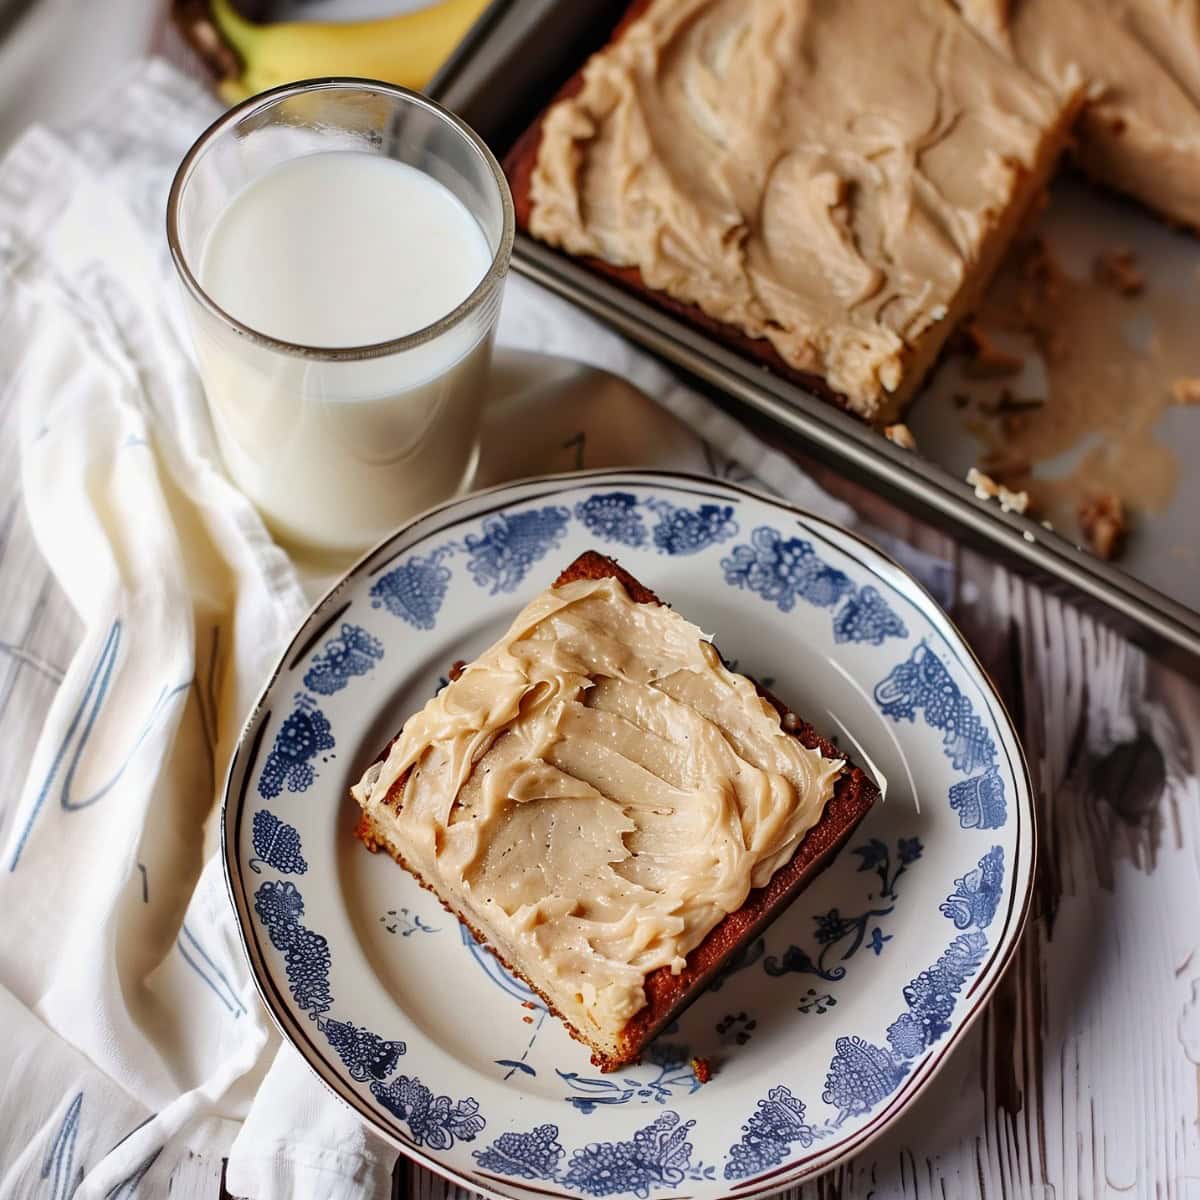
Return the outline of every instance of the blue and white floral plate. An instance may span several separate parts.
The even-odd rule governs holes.
[[[710,479],[642,471],[605,471],[520,482],[452,502],[419,518],[360,562],[299,629],[245,730],[229,773],[224,820],[228,878],[253,972],[273,1018],[324,1083],[406,1153],[467,1187],[496,1196],[750,1197],[784,1188],[859,1149],[905,1109],[978,1013],[1011,956],[1030,899],[1035,835],[1029,784],[1017,738],[998,698],[955,628],[908,574],[854,535],[781,503]],[[408,716],[436,690],[453,660],[473,658],[583,549],[605,551],[715,637],[723,653],[794,706],[886,784],[886,795],[830,868],[655,1045],[641,1066],[602,1076],[529,990],[509,976],[393,861],[369,854],[350,836],[356,813],[346,791]],[[710,1059],[715,1076],[701,1088],[688,1065],[694,1055]]]

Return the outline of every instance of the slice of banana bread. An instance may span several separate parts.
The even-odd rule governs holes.
[[[729,670],[705,636],[607,557],[589,551],[525,608],[507,633],[415,714],[351,793],[363,810],[355,833],[370,850],[386,849],[544,1000],[606,1072],[637,1060],[647,1042],[701,992],[730,956],[760,932],[831,859],[877,798],[877,788],[834,747],[750,679]]]

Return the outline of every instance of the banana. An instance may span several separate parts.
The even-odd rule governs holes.
[[[212,18],[226,41],[239,55],[243,69],[240,77],[222,80],[218,89],[223,100],[230,104],[278,85],[312,77],[344,75],[378,79],[417,89],[422,89],[485,8],[488,0],[442,0],[422,9],[387,18],[354,22],[284,22],[257,25],[241,16],[229,0],[212,0]]]

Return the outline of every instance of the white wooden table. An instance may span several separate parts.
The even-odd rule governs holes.
[[[1075,609],[852,486],[823,476],[821,480],[881,526],[956,564],[956,594],[952,613],[995,678],[1022,733],[1038,799],[1041,845],[1034,913],[1016,959],[987,1011],[935,1082],[894,1126],[857,1158],[794,1193],[798,1196],[856,1198],[1044,1197],[1055,1200],[1115,1196],[1200,1200],[1200,690]],[[0,777],[11,795],[78,636],[78,626],[33,545],[19,500],[14,415],[0,403],[0,731],[5,746]],[[174,1200],[222,1195],[222,1163],[192,1159],[180,1165],[170,1191]],[[458,1200],[468,1194],[401,1160],[392,1191],[426,1200]],[[0,803],[0,839],[12,808]]]
[[[996,680],[1023,736],[1039,804],[1041,847],[1035,910],[1017,957],[986,1013],[937,1079],[890,1131],[854,1160],[795,1193],[804,1197],[912,1198],[1121,1196],[1200,1200],[1200,738],[1200,688],[1170,672],[1077,610],[853,487],[823,474],[819,480],[864,511],[870,520],[955,563],[958,594],[952,611]],[[0,408],[0,607],[0,725],[5,741],[4,778],[18,780],[79,631],[32,541],[16,490],[16,444],[11,413]],[[393,1194],[431,1200],[459,1200],[465,1193],[401,1159]],[[193,1160],[181,1165],[172,1197],[214,1197],[220,1189],[221,1163]]]
[[[1037,794],[1041,843],[1035,911],[1014,963],[984,1016],[931,1087],[883,1137],[846,1165],[798,1191],[805,1198],[1103,1197],[1112,1195],[1200,1200],[1200,688],[1171,672],[1092,619],[855,487],[817,472],[820,480],[882,526],[956,565],[957,596],[951,610],[1000,687],[1022,734]],[[0,724],[5,746],[3,775],[13,792],[78,635],[77,625],[32,542],[18,494],[14,414],[0,406],[0,683]],[[394,1194],[440,1200],[465,1194],[424,1170],[400,1161]],[[217,1195],[222,1164],[191,1161],[183,1165],[172,1197]]]

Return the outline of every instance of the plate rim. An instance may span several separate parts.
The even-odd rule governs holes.
[[[237,850],[232,821],[243,802],[251,771],[246,768],[236,806],[230,803],[235,774],[247,747],[261,739],[265,726],[255,729],[269,694],[304,638],[302,649],[319,639],[322,629],[306,633],[315,615],[385,550],[423,521],[454,508],[508,491],[558,483],[585,485],[613,478],[645,478],[661,484],[694,485],[734,492],[825,528],[850,539],[900,575],[923,602],[922,610],[964,652],[1010,735],[1015,754],[1013,763],[1017,794],[1013,799],[1028,822],[1029,852],[1021,896],[1014,896],[1016,913],[1006,930],[1007,943],[996,952],[991,978],[979,982],[959,1022],[924,1066],[924,1072],[859,1130],[802,1163],[784,1164],[755,1178],[752,1185],[738,1188],[732,1180],[721,1196],[755,1200],[822,1174],[879,1139],[928,1088],[978,1019],[1010,969],[1030,917],[1037,873],[1039,833],[1033,782],[1019,731],[995,681],[960,628],[920,580],[886,551],[857,531],[785,499],[739,482],[661,468],[632,466],[552,473],[513,480],[452,497],[409,518],[354,560],[309,608],[284,647],[242,723],[225,772],[220,811],[222,871],[242,950],[257,994],[274,1026],[322,1086],[396,1150],[450,1182],[498,1200],[534,1193],[566,1197],[572,1194],[517,1184],[513,1191],[502,1190],[502,1180],[467,1172],[431,1156],[415,1142],[384,1126],[370,1108],[340,1090],[311,1062],[289,1031],[295,1017],[270,992],[264,977],[269,975],[261,953],[248,935],[249,912],[234,881],[232,859]]]

